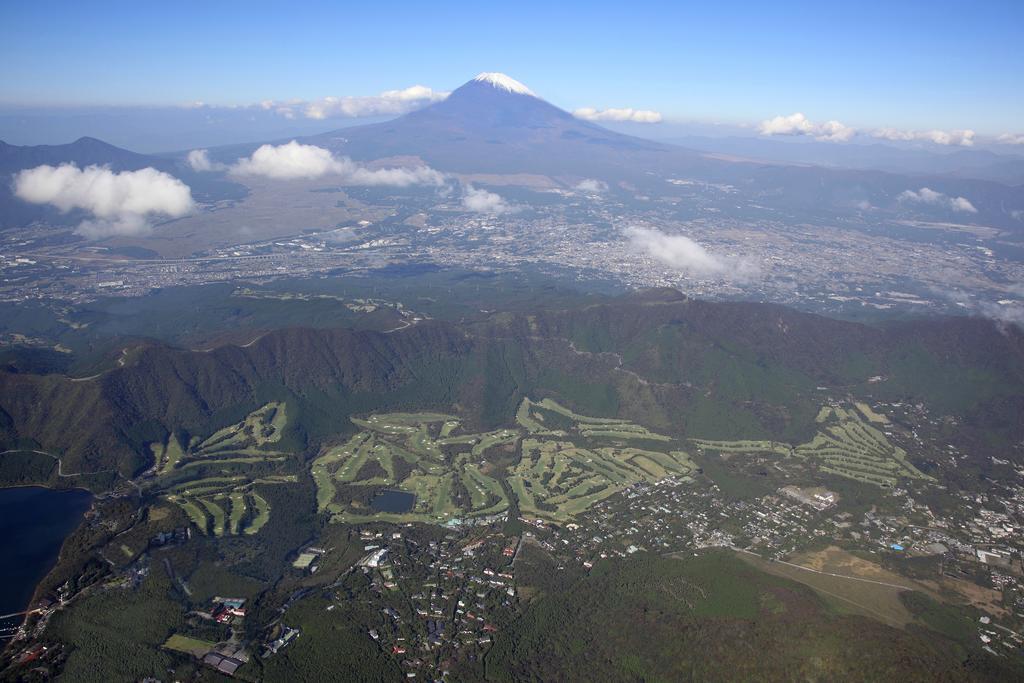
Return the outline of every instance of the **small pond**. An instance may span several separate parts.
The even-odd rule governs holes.
[[[373,509],[378,512],[397,513],[403,513],[412,510],[415,500],[415,495],[404,491],[392,490],[382,490],[370,500],[370,504]]]

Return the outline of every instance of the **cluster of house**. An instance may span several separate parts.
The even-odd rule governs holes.
[[[518,537],[511,538],[496,530],[466,525],[463,531],[473,529],[469,534],[452,529],[442,538],[417,540],[414,533],[406,537],[401,532],[386,533],[365,529],[360,534],[365,555],[356,563],[356,572],[369,580],[369,596],[378,603],[382,621],[368,629],[368,635],[387,653],[397,658],[409,674],[423,673],[442,674],[456,659],[482,657],[495,631],[495,610],[512,609],[516,594],[510,565],[518,547]]]

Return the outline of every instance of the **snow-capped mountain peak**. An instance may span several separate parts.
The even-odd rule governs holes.
[[[488,84],[496,88],[512,93],[537,97],[526,85],[504,74],[496,72],[483,72],[476,76],[473,81]]]

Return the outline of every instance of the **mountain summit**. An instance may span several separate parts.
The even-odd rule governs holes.
[[[512,93],[532,96],[537,97],[530,89],[520,82],[502,73],[494,72],[483,72],[475,77],[472,82],[488,84],[492,86]]]
[[[389,156],[416,156],[432,166],[446,171],[465,172],[574,174],[587,177],[600,168],[623,167],[623,152],[664,153],[666,145],[617,133],[590,122],[584,121],[542,99],[522,83],[502,73],[484,72],[457,88],[444,100],[384,123],[341,129],[310,138],[309,142],[357,159],[373,159]],[[638,169],[649,164],[633,164]]]

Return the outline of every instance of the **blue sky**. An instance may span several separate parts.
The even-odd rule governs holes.
[[[481,71],[502,71],[526,83],[537,93],[562,107],[629,107],[658,110],[668,119],[750,122],[799,111],[814,120],[836,119],[853,126],[913,128],[972,128],[980,134],[1024,133],[1024,1],[989,2],[733,3],[504,3],[388,3],[138,2],[3,2],[0,10],[0,99],[6,104],[164,105],[198,101],[214,104],[249,104],[267,99],[313,99],[329,95],[369,95],[417,84],[448,91]]]

